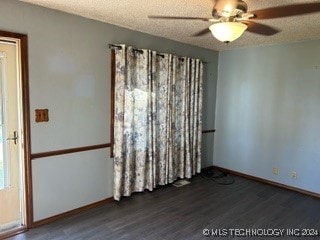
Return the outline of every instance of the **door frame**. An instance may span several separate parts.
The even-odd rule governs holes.
[[[24,175],[25,180],[24,185],[25,197],[26,221],[26,225],[20,228],[15,231],[8,233],[12,235],[25,230],[32,227],[33,223],[33,208],[32,185],[32,177],[31,154],[31,144],[30,121],[30,113],[29,90],[29,83],[28,60],[28,38],[26,34],[14,33],[0,30],[0,37],[18,39],[20,43],[20,57],[21,55],[20,64],[21,77],[22,95],[22,109],[23,127],[24,135],[23,133],[24,151]]]

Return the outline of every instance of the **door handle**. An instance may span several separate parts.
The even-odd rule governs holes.
[[[12,138],[7,138],[7,140],[13,140],[15,145],[16,143],[17,145],[18,135],[17,131],[14,131],[14,137]]]

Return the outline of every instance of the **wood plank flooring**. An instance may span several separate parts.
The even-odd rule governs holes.
[[[124,198],[119,202],[114,202],[69,218],[58,221],[29,231],[11,238],[13,240],[22,240],[26,239],[39,240],[88,240],[109,240],[144,240],[221,239],[279,239],[278,237],[265,237],[261,235],[254,237],[231,236],[233,229],[286,229],[300,229],[314,229],[320,232],[320,199],[315,198],[239,177],[235,177],[235,184],[226,186],[217,184],[212,181],[197,176],[192,179],[191,184],[178,188],[171,186],[161,187],[153,192],[135,193],[132,197]],[[295,237],[285,234],[281,239],[303,239],[300,237]],[[209,236],[203,235],[203,229],[211,230]],[[305,239],[320,239],[320,237],[311,236]],[[221,230],[221,234],[217,236],[215,230]],[[223,234],[223,231],[228,231],[228,234]]]

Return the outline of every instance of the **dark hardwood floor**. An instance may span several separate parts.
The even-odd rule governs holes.
[[[246,229],[256,230],[259,237],[251,237],[251,239],[279,239],[278,237],[269,237],[261,235],[275,234],[275,229],[285,229],[284,235],[280,239],[302,239],[299,237],[287,236],[287,229],[297,229],[313,235],[313,229],[320,231],[320,199],[315,198],[239,177],[235,177],[235,184],[226,186],[217,184],[212,181],[197,176],[192,179],[191,184],[178,188],[173,186],[161,187],[153,192],[135,193],[131,198],[124,198],[119,202],[114,202],[78,215],[37,228],[11,238],[16,240],[29,239],[35,240],[98,239],[154,240],[199,239],[249,239],[240,235]],[[203,229],[210,230],[210,236],[204,236]],[[236,229],[239,229],[238,235],[232,237],[230,233],[235,233]],[[305,239],[320,239],[320,237],[311,236]],[[220,237],[217,237],[218,231],[220,229]],[[262,230],[269,231],[263,234]]]

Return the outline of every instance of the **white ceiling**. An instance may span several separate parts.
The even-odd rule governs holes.
[[[31,3],[97,20],[115,25],[181,42],[219,51],[250,46],[254,46],[267,45],[286,42],[291,42],[315,39],[320,39],[320,12],[306,15],[276,19],[255,21],[283,30],[279,33],[272,36],[262,36],[246,32],[237,40],[227,45],[219,42],[210,34],[200,37],[192,37],[192,35],[210,26],[209,22],[190,20],[162,20],[148,19],[148,15],[163,15],[176,16],[199,17],[211,17],[211,12],[213,5],[213,0],[141,0],[137,1],[131,0],[19,0],[24,2]],[[253,10],[290,4],[301,3],[320,2],[319,0],[246,0],[249,8],[248,12],[255,12]]]

